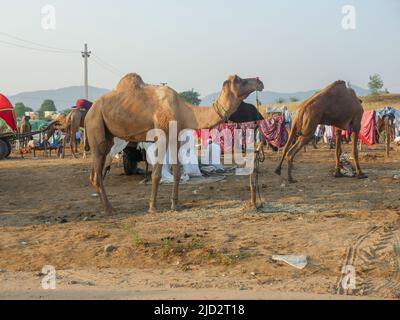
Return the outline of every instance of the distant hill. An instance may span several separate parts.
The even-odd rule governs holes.
[[[291,98],[297,98],[300,102],[306,99],[314,94],[320,90],[312,90],[310,91],[299,92],[289,93],[284,93],[268,91],[264,91],[259,93],[259,97],[260,101],[264,104],[269,104],[277,102],[278,99],[283,99],[287,102],[289,102]],[[218,96],[219,93],[213,93],[208,95],[202,99],[201,105],[211,105],[215,100]],[[357,86],[351,86],[356,92],[358,96],[364,96],[368,95],[370,91]],[[256,97],[254,93],[246,101],[246,102],[255,104]]]
[[[54,101],[58,111],[61,111],[71,107],[75,104],[76,100],[82,98],[84,90],[83,86],[73,86],[52,90],[45,90],[29,92],[23,92],[13,96],[7,96],[13,104],[19,102],[23,102],[26,106],[30,107],[35,110],[37,110],[45,99],[50,99]],[[93,101],[93,100],[110,90],[106,89],[89,86],[89,100]]]

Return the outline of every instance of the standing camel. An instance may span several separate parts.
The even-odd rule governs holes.
[[[387,115],[382,118],[380,116],[378,119],[377,125],[379,137],[383,136],[385,137],[386,155],[388,158],[390,155],[390,146],[392,138],[393,137],[395,137],[395,127],[394,123],[395,117],[393,116]]]
[[[72,110],[67,116],[65,122],[65,136],[63,140],[63,147],[62,158],[66,157],[65,156],[65,151],[66,141],[68,140],[70,144],[71,152],[74,158],[77,158],[76,153],[78,152],[78,148],[76,140],[76,134],[80,129],[84,127],[84,122],[86,115],[88,111],[91,107],[92,103],[86,100],[82,99],[77,101],[76,106]]]
[[[23,116],[22,120],[18,128],[18,131],[20,134],[24,134],[28,133],[32,131],[32,127],[30,123],[30,117],[28,116]],[[31,137],[23,137],[21,143],[22,141],[22,148],[26,148],[29,140],[31,140]]]
[[[299,151],[313,139],[313,136],[319,124],[328,125],[333,125],[336,129],[336,162],[335,177],[341,177],[340,166],[340,157],[342,152],[341,143],[341,131],[346,129],[350,126],[352,127],[353,159],[356,170],[356,177],[361,178],[367,177],[362,173],[359,162],[358,147],[357,149],[359,132],[361,127],[361,121],[364,111],[360,101],[353,89],[346,87],[345,81],[336,81],[320,92],[314,95],[302,103],[299,108],[294,119],[292,129],[281,160],[275,172],[276,174],[280,175],[283,162],[286,156],[288,157],[288,179],[291,183],[296,182],[292,176],[293,159]]]
[[[138,74],[129,74],[123,77],[115,89],[96,100],[87,115],[85,121],[85,149],[91,148],[93,156],[93,166],[90,178],[91,182],[99,194],[107,214],[113,214],[113,209],[105,192],[102,175],[107,154],[109,153],[113,144],[113,138],[117,137],[132,142],[139,142],[146,141],[146,135],[149,130],[161,128],[168,137],[169,131],[169,125],[171,121],[176,121],[178,133],[184,129],[203,129],[210,128],[227,119],[237,110],[241,102],[256,90],[263,90],[263,83],[258,79],[242,79],[237,76],[231,76],[224,83],[219,97],[213,106],[207,107],[193,106],[182,99],[177,92],[166,86],[146,85]],[[157,212],[156,199],[161,176],[162,162],[154,164],[152,178],[152,189],[149,207],[149,212]],[[171,209],[176,211],[178,202],[178,190],[180,179],[180,169],[178,164],[172,164],[174,180],[171,203]],[[164,153],[159,149],[158,158],[163,159]]]

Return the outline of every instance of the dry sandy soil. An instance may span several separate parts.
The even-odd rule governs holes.
[[[309,150],[298,157],[295,166],[295,176],[299,182],[291,185],[273,173],[277,160],[276,155],[269,153],[261,169],[260,183],[263,200],[278,212],[264,213],[246,208],[245,202],[249,195],[247,177],[227,176],[225,180],[214,184],[181,185],[182,211],[176,212],[168,211],[171,186],[162,186],[159,201],[161,212],[153,215],[147,214],[150,186],[141,184],[142,176],[123,176],[121,167],[115,167],[105,182],[112,202],[119,212],[113,217],[104,217],[98,198],[92,197],[93,190],[88,181],[90,161],[81,159],[20,159],[16,157],[0,162],[0,298],[58,299],[62,298],[147,299],[214,298],[279,299],[396,298],[400,298],[400,182],[395,175],[399,174],[400,153],[396,150],[389,159],[385,158],[382,146],[371,148],[363,155],[362,164],[368,179],[360,180],[349,178],[334,179],[330,172],[334,165],[334,152],[321,145],[319,150]],[[308,255],[308,265],[303,271],[270,259],[274,254]],[[57,290],[51,291],[41,289],[41,268],[46,265],[53,265],[57,271]],[[356,269],[356,290],[344,290],[341,285],[343,278],[342,267],[350,264]],[[105,251],[106,245],[113,245],[115,250]]]

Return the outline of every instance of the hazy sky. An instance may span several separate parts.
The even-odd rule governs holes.
[[[94,53],[123,74],[134,71],[142,75],[143,79],[149,83],[166,82],[178,91],[194,88],[204,95],[219,90],[223,81],[231,74],[238,74],[243,77],[259,76],[264,80],[267,90],[290,92],[320,88],[337,79],[349,80],[354,84],[366,87],[369,75],[379,72],[389,90],[400,92],[400,0],[283,0],[279,1],[259,0],[99,0],[95,1],[69,0],[1,0],[0,17],[0,31],[31,41],[50,46],[80,51],[85,41]],[[83,81],[83,60],[79,53],[62,54],[36,51],[4,44],[4,41],[27,46],[34,46],[0,34],[0,92],[7,94],[76,85],[81,85]],[[90,58],[90,85],[111,88],[118,82],[120,76],[103,69]],[[353,5],[356,9],[356,30],[346,30],[342,29],[342,9],[343,5]],[[56,10],[56,30],[46,30],[42,28],[42,8],[46,5],[52,5]]]

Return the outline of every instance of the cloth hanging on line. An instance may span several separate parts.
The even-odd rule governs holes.
[[[361,123],[361,127],[359,135],[360,138],[363,142],[364,143],[369,146],[374,145],[377,141],[375,116],[375,112],[374,110],[370,110],[364,112]]]

